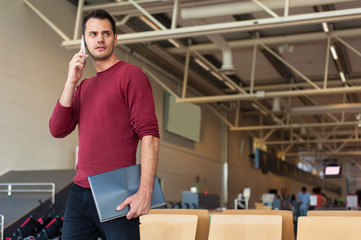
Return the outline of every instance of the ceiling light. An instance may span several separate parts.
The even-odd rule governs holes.
[[[139,18],[150,27],[154,30],[158,31],[161,29],[157,26],[147,18],[144,16],[140,16]]]
[[[160,31],[160,28],[157,26],[147,18],[144,16],[140,16],[139,18],[150,27],[154,30],[156,31]],[[178,42],[177,42],[173,39],[168,39],[169,42],[174,46],[178,48],[180,48],[180,46]]]
[[[318,150],[322,150],[323,148],[322,144],[319,140],[317,143],[317,148]]]
[[[283,120],[281,120],[275,116],[272,116],[272,120],[276,123],[282,125],[285,123],[281,121]]]
[[[180,45],[176,40],[172,39],[168,39],[168,40],[174,47],[179,48],[180,48]]]
[[[267,116],[268,115],[267,111],[264,110],[263,107],[262,107],[255,103],[250,104],[256,109],[260,111],[263,115]]]
[[[268,114],[265,110],[261,109],[260,111],[263,115],[267,116]]]
[[[358,120],[357,126],[360,127],[361,127],[361,113],[359,113],[356,117],[357,122]]]
[[[237,89],[235,87],[228,82],[226,81],[224,81],[224,84],[230,88],[230,89],[234,91]]]
[[[258,110],[261,110],[259,106],[257,104],[253,103],[251,105]]]
[[[323,22],[322,25],[324,32],[328,33],[329,32],[329,28],[327,23],[325,22]]]
[[[285,52],[292,53],[294,48],[294,46],[287,43],[284,43],[278,47],[278,49],[281,54]]]
[[[339,74],[342,81],[344,84],[346,81],[346,79],[344,74],[341,70],[339,73]]]
[[[281,111],[280,103],[280,99],[279,97],[275,97],[273,100],[273,106],[272,110],[273,112],[277,112]]]
[[[224,80],[222,76],[217,73],[213,71],[211,71],[211,74],[219,80],[222,81]]]
[[[301,127],[300,131],[300,135],[306,135],[307,132],[305,127]]]
[[[207,65],[198,58],[195,58],[194,61],[203,68],[207,71],[211,70],[210,69]]]
[[[357,116],[356,114],[356,120],[361,121],[361,114],[360,112]]]
[[[338,58],[335,48],[336,47],[332,45],[330,48],[332,55],[334,59],[335,60],[339,59]]]

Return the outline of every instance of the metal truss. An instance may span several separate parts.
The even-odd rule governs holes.
[[[259,138],[267,145],[275,149],[283,155],[291,157],[303,155],[299,151],[297,145],[305,145],[308,149],[307,154],[314,153],[310,146],[321,143],[327,151],[318,154],[337,156],[356,156],[361,157],[361,152],[345,150],[349,144],[359,143],[358,121],[354,121],[355,112],[361,112],[361,105],[356,103],[347,103],[345,99],[341,104],[320,105],[313,97],[331,95],[347,95],[361,92],[361,79],[347,79],[347,84],[342,84],[337,80],[329,78],[330,50],[331,42],[337,42],[350,51],[361,57],[361,53],[344,39],[359,36],[360,28],[344,30],[338,30],[326,32],[317,32],[269,37],[258,37],[250,39],[226,41],[231,50],[253,47],[252,70],[250,86],[242,86],[235,82],[221,69],[216,67],[202,55],[218,51],[220,47],[216,42],[186,46],[181,45],[163,50],[158,56],[165,58],[172,55],[185,57],[182,90],[179,95],[154,75],[151,70],[146,70],[147,74],[158,83],[167,91],[178,97],[176,102],[206,103],[209,107],[221,120],[225,122],[231,131],[244,131],[253,137]],[[118,35],[118,46],[129,44],[202,36],[216,34],[220,36],[227,33],[257,31],[281,28],[287,26],[300,26],[312,24],[321,24],[325,22],[338,22],[348,20],[359,20],[361,16],[361,8],[357,8],[295,15],[289,15],[290,9],[290,0],[284,0],[284,14],[281,16],[258,0],[250,1],[269,14],[271,18],[254,19],[250,20],[197,25],[185,27],[177,27],[178,13],[181,8],[195,8],[197,4],[191,1],[166,1],[146,0],[140,1],[130,0],[123,2],[88,6],[84,6],[84,0],[79,0],[73,38],[68,36],[27,0],[22,0],[39,16],[63,39],[61,46],[68,49],[80,47],[80,31],[81,19],[84,14],[94,9],[101,8],[105,9],[116,15],[122,15],[123,19],[116,22],[118,27],[125,25],[130,18],[144,16],[156,26],[153,31],[139,32],[132,32]],[[313,79],[300,71],[272,48],[275,44],[308,42],[321,41],[326,41],[324,75],[322,79]],[[223,92],[207,96],[187,97],[187,92],[190,88],[188,77],[199,78],[190,68],[190,61],[197,57],[208,67],[210,72],[217,74],[232,93]],[[302,82],[283,84],[258,85],[255,76],[257,68],[257,53],[262,50],[291,70]],[[268,119],[267,123],[262,120],[260,125],[244,126],[241,114],[249,114],[241,110],[241,102],[247,102],[253,106],[262,119]],[[236,106],[234,113],[235,118],[233,123],[215,108],[214,103],[234,102]],[[153,13],[172,12],[171,28],[167,28],[155,18]],[[274,112],[264,103],[275,98],[280,98],[284,112]],[[301,97],[312,105],[301,107],[292,107],[292,98]],[[347,137],[339,137],[337,133],[344,127],[353,132]],[[304,115],[322,115],[316,122],[303,119]],[[220,3],[219,0],[203,1],[210,5]],[[308,132],[306,137],[299,132],[304,128]],[[179,63],[173,63],[166,58],[169,63],[180,67]],[[230,4],[234,1],[223,1]],[[331,2],[341,2],[336,0]]]

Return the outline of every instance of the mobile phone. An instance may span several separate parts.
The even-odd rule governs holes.
[[[82,35],[81,42],[81,48],[84,54],[85,52],[86,54],[85,42],[84,38]],[[83,57],[81,58],[84,60],[87,58]]]

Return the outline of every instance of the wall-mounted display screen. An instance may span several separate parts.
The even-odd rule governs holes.
[[[341,166],[326,166],[325,169],[325,175],[334,175],[332,176],[339,175],[341,172]]]
[[[196,142],[200,142],[201,117],[201,108],[195,104],[187,103],[177,103],[175,97],[169,94],[166,94],[165,99],[164,124],[164,128],[168,131],[186,138],[192,140]]]
[[[342,167],[340,165],[336,164],[328,164],[330,165],[326,165],[324,169],[324,178],[338,178],[342,177]]]

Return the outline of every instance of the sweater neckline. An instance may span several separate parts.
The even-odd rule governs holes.
[[[121,61],[119,61],[117,62],[108,68],[103,71],[99,72],[96,73],[97,78],[98,77],[107,73],[108,72],[112,71],[112,69],[113,69],[117,66],[123,62]]]

